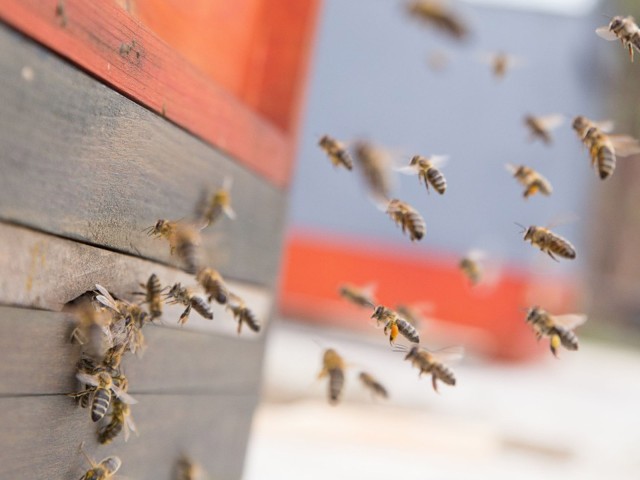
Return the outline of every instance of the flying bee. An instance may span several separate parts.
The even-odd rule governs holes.
[[[518,166],[509,164],[506,164],[506,168],[514,177],[517,181],[525,187],[523,195],[525,199],[539,191],[543,195],[549,196],[552,192],[552,187],[549,181],[543,176],[532,168],[522,165]]]
[[[384,334],[389,336],[390,345],[393,345],[399,333],[403,335],[408,340],[413,343],[419,343],[419,334],[416,328],[412,326],[409,322],[402,318],[394,311],[381,305],[375,308],[375,310],[371,317],[371,318],[375,318],[378,325],[384,324]]]
[[[476,285],[481,281],[483,272],[481,261],[485,255],[483,251],[479,250],[472,250],[462,258],[459,263],[459,267],[464,274],[469,280],[472,286]]]
[[[182,287],[180,283],[175,283],[166,295],[166,296],[171,299],[168,303],[173,304],[181,304],[187,307],[186,308],[179,318],[178,323],[182,325],[187,322],[190,313],[192,308],[202,316],[207,319],[212,320],[214,316],[210,307],[205,300],[200,297],[195,295],[186,287]]]
[[[101,444],[108,444],[123,431],[125,443],[128,440],[131,431],[138,433],[136,427],[131,415],[130,406],[117,397],[111,401],[111,411],[109,423],[100,430],[98,434],[98,439]],[[128,388],[128,382],[125,376],[120,379],[114,379],[114,381],[123,392],[126,392]]]
[[[84,371],[77,371],[76,378],[82,383],[90,386],[86,390],[69,395],[75,398],[90,394],[92,396],[91,407],[91,417],[92,421],[96,422],[102,419],[108,410],[112,397],[112,393],[123,402],[129,404],[134,404],[138,402],[132,397],[116,385],[111,374],[104,370],[99,370],[92,375]]]
[[[168,240],[170,248],[171,255],[176,254],[184,262],[187,273],[195,273],[197,269],[197,249],[201,242],[200,230],[193,225],[177,221],[172,221],[161,219],[153,226],[146,229],[148,235]]]
[[[359,141],[354,146],[354,154],[369,190],[376,201],[385,201],[389,198],[392,187],[391,159],[386,151],[367,142]]]
[[[82,345],[84,354],[97,361],[101,361],[113,343],[110,327],[112,317],[109,312],[103,309],[97,309],[89,300],[81,302],[78,306],[73,308],[72,312],[76,320],[77,325],[72,332],[71,337],[71,341]]]
[[[575,314],[561,315],[552,315],[547,312],[538,306],[534,306],[527,312],[526,322],[532,326],[538,340],[544,336],[550,338],[550,348],[553,355],[557,357],[557,350],[560,345],[571,351],[577,351],[579,346],[577,337],[572,330],[585,323],[587,319],[586,315]]]
[[[594,122],[583,116],[577,116],[573,122],[573,127],[576,131],[584,145],[588,148],[592,162],[592,166],[596,167],[599,177],[603,180],[607,178],[614,172],[616,164],[616,156],[625,157],[640,153],[640,144],[637,139],[626,135],[611,135],[607,133],[613,129],[613,123],[609,121],[599,122]]]
[[[430,24],[445,33],[458,40],[465,38],[468,34],[468,28],[458,14],[448,9],[442,0],[417,0],[407,3],[406,7],[409,14],[415,18],[420,20],[426,24]]]
[[[368,285],[364,287],[359,287],[349,284],[344,284],[339,287],[339,293],[341,297],[358,306],[373,308],[375,305],[374,291],[375,287],[372,285]]]
[[[232,220],[236,218],[235,212],[231,206],[231,196],[230,192],[233,181],[231,177],[225,177],[222,187],[213,194],[204,215],[205,224],[204,228],[216,222],[223,214]]]
[[[365,372],[361,372],[359,375],[359,378],[365,387],[370,390],[372,396],[378,396],[384,398],[388,398],[388,393],[385,387],[371,375]]]
[[[543,252],[547,253],[552,259],[557,260],[554,254],[563,258],[572,259],[576,259],[576,252],[574,246],[567,240],[551,231],[547,228],[532,225],[525,229],[522,225],[518,225],[523,228],[525,241],[530,241],[532,245],[537,247]]]
[[[240,335],[243,323],[247,325],[249,329],[257,333],[261,330],[261,325],[253,312],[246,306],[244,301],[238,296],[230,292],[230,298],[226,308],[230,310],[235,318],[238,322],[237,333]]]
[[[229,295],[228,289],[222,277],[219,272],[212,268],[202,268],[197,274],[196,279],[200,284],[208,296],[208,301],[211,302],[213,298],[220,304],[224,304],[227,302]]]
[[[482,53],[477,56],[477,60],[490,66],[493,74],[496,79],[502,79],[506,74],[508,70],[521,66],[525,63],[520,57],[502,52],[493,52],[489,53]]]
[[[640,51],[640,30],[633,17],[629,16],[625,17],[619,16],[615,16],[607,26],[603,26],[596,29],[596,34],[608,41],[613,41],[619,39],[624,47],[628,49],[631,62],[634,60],[634,48]]]
[[[144,288],[144,292],[133,292],[137,295],[143,295],[145,298],[144,303],[148,304],[149,313],[152,321],[162,315],[163,300],[161,295],[163,290],[157,275],[153,272],[146,283],[140,283],[140,287]]]
[[[411,160],[409,166],[401,167],[396,170],[406,174],[417,174],[420,181],[424,183],[428,193],[430,184],[440,195],[445,193],[447,186],[446,179],[439,169],[445,165],[448,159],[446,156],[434,156],[426,157],[419,155],[414,155]]]
[[[386,212],[396,224],[401,226],[403,233],[409,232],[410,240],[413,241],[422,239],[426,232],[426,224],[420,213],[408,204],[397,199],[391,199],[387,205]]]
[[[324,135],[319,140],[318,144],[325,152],[335,167],[342,166],[350,171],[353,169],[353,161],[344,144],[341,142],[328,135]]]
[[[564,116],[560,114],[553,114],[545,116],[541,116],[525,115],[524,120],[525,126],[530,130],[530,140],[539,139],[549,146],[552,142],[551,131],[561,126],[564,121]]]
[[[413,366],[419,369],[419,377],[426,373],[432,375],[432,385],[434,390],[438,393],[437,379],[451,386],[456,386],[456,379],[452,370],[443,363],[445,355],[441,353],[430,352],[424,349],[414,346],[405,357],[405,360],[410,360]],[[460,350],[455,352],[450,352],[448,357],[452,358],[459,358],[462,354]]]
[[[115,474],[120,468],[122,463],[119,457],[115,456],[111,456],[104,459],[100,462],[96,464],[85,452],[81,444],[80,448],[83,454],[91,466],[91,469],[86,472],[79,480],[107,480],[112,479]]]
[[[345,378],[344,373],[345,367],[345,363],[341,356],[333,349],[326,349],[323,355],[323,364],[322,369],[318,375],[318,378],[323,378],[328,375],[329,376],[328,393],[329,403],[333,405],[338,403],[342,394]]]

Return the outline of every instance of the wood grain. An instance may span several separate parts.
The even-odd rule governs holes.
[[[226,219],[204,231],[202,254],[203,263],[214,266],[230,277],[260,284],[271,284],[277,272],[285,209],[285,193],[266,182],[178,128],[51,55],[46,50],[5,27],[0,26],[0,100],[4,112],[0,119],[0,220],[15,222],[58,235],[179,266],[181,261],[170,255],[166,241],[149,238],[142,230],[160,219],[192,218],[207,194],[220,187],[227,175],[233,178],[232,201],[238,220]],[[264,163],[271,163],[270,151],[264,150]],[[93,2],[81,2],[85,9],[94,9]],[[72,16],[75,2],[67,2]],[[22,8],[41,3],[29,1]]]
[[[111,0],[63,0],[4,0],[0,5],[0,18],[88,71],[111,86],[226,152],[280,187],[287,185],[293,156],[293,143],[286,135],[221,87],[202,74],[175,50],[166,44],[145,25],[130,15]],[[59,2],[64,6],[63,14],[56,14]]]
[[[256,400],[254,396],[220,395],[141,395],[131,411],[141,436],[133,435],[126,444],[120,436],[107,446],[97,446],[96,441],[96,428],[84,410],[75,406],[69,398],[58,396],[0,398],[0,449],[3,453],[3,460],[0,464],[0,478],[40,480],[57,479],[77,479],[90,467],[79,451],[80,442],[85,442],[85,448],[96,462],[114,453],[122,459],[122,467],[118,474],[127,479],[173,480],[175,463],[182,453],[187,453],[204,466],[211,478],[234,480],[241,478],[242,465],[252,414]]]

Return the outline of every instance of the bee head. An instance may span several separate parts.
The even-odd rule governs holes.
[[[382,316],[384,312],[385,307],[381,305],[379,306],[377,306],[374,312],[371,317],[372,318],[380,319]]]
[[[581,132],[587,125],[587,119],[583,116],[576,116],[573,121],[572,126],[576,131]]]
[[[323,135],[320,139],[319,138],[318,145],[322,147],[323,146],[328,145],[326,144],[330,143],[329,138],[327,135]]]
[[[416,356],[418,352],[418,347],[414,346],[415,347],[412,347],[405,357],[405,361],[406,360],[410,359]]]
[[[527,229],[524,236],[524,240],[531,240],[533,237],[537,229],[537,227],[532,225]]]
[[[534,319],[539,316],[541,310],[539,306],[533,306],[527,311],[527,315],[526,320],[529,323],[533,323]]]
[[[620,16],[614,16],[612,20],[609,25],[609,30],[615,32],[623,28],[624,24],[624,18]]]
[[[414,166],[418,164],[419,163],[421,158],[420,155],[416,155],[412,157],[410,161],[410,166]]]

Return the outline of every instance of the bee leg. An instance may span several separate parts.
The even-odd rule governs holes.
[[[241,333],[242,325],[243,323],[241,319],[238,319],[237,334],[240,335]]]
[[[554,261],[559,262],[557,258],[555,257],[551,251],[547,251],[548,254]]]
[[[561,339],[560,339],[559,335],[553,335],[551,338],[550,343],[550,347],[551,351],[556,358],[557,358],[557,350],[561,343]]]
[[[187,322],[191,309],[192,308],[190,302],[189,304],[181,315],[178,321],[179,324],[182,325]]]
[[[434,374],[432,374],[432,386],[435,392],[438,393],[439,393],[437,383],[437,376]]]

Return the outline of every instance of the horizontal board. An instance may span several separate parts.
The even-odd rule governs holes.
[[[145,25],[132,17],[112,0],[4,0],[0,5],[0,18],[46,45],[132,98],[232,155],[277,185],[284,186],[288,181],[293,153],[291,138],[241,101],[198,71],[183,56],[166,44]],[[63,5],[63,12],[58,11],[58,5]],[[122,51],[125,46],[131,46],[130,50]],[[83,92],[78,98],[86,97]]]
[[[222,185],[225,177],[233,177],[232,204],[237,214],[237,220],[224,219],[203,232],[202,263],[214,266],[230,277],[261,284],[271,284],[277,272],[285,209],[285,193],[174,125],[96,81],[5,26],[0,27],[0,103],[4,106],[0,121],[0,220],[13,222],[58,235],[178,266],[182,265],[177,256],[171,256],[167,242],[149,237],[142,231],[161,218],[174,220],[193,217],[204,199]],[[264,164],[272,161],[269,151],[264,151]],[[250,144],[254,139],[248,135],[244,140]]]
[[[147,347],[141,358],[128,353],[123,360],[123,369],[130,383],[129,391],[134,395],[141,393],[213,393],[256,394],[261,374],[263,346],[261,342],[248,342],[238,339],[177,330],[149,324],[143,328]],[[75,377],[75,366],[80,354],[80,347],[69,342],[75,323],[67,314],[16,308],[0,307],[0,358],[3,366],[0,384],[0,396],[39,395],[65,394],[79,390]]]
[[[179,282],[198,291],[195,277],[180,270],[135,257],[79,243],[17,226],[0,223],[0,270],[3,274],[0,278],[0,304],[60,311],[66,303],[95,288],[95,284],[101,284],[117,297],[132,301],[139,300],[131,293],[140,290],[139,283],[146,281],[152,273],[156,273],[163,287]],[[196,330],[236,337],[236,323],[230,312],[214,302],[212,308],[214,320],[206,320],[193,311],[185,325],[179,327],[176,323],[185,306],[165,305],[162,321],[165,325],[181,329]],[[269,289],[234,281],[227,281],[228,288],[243,298],[261,323],[266,326],[272,303],[272,296]],[[261,335],[244,328],[241,338],[251,340]]]
[[[175,465],[180,455],[186,453],[203,465],[212,479],[241,479],[242,464],[253,411],[256,399],[251,396],[213,395],[180,396],[166,395],[144,395],[139,398],[139,404],[133,406],[132,413],[140,434],[132,436],[126,444],[120,436],[107,446],[96,445],[96,428],[84,410],[76,406],[71,399],[59,396],[0,398],[0,449],[3,453],[3,460],[0,464],[0,478],[41,480],[56,479],[78,479],[90,467],[79,451],[80,444],[85,441],[85,448],[96,462],[110,455],[118,455],[123,462],[119,474],[122,478],[135,479],[173,480]]]

